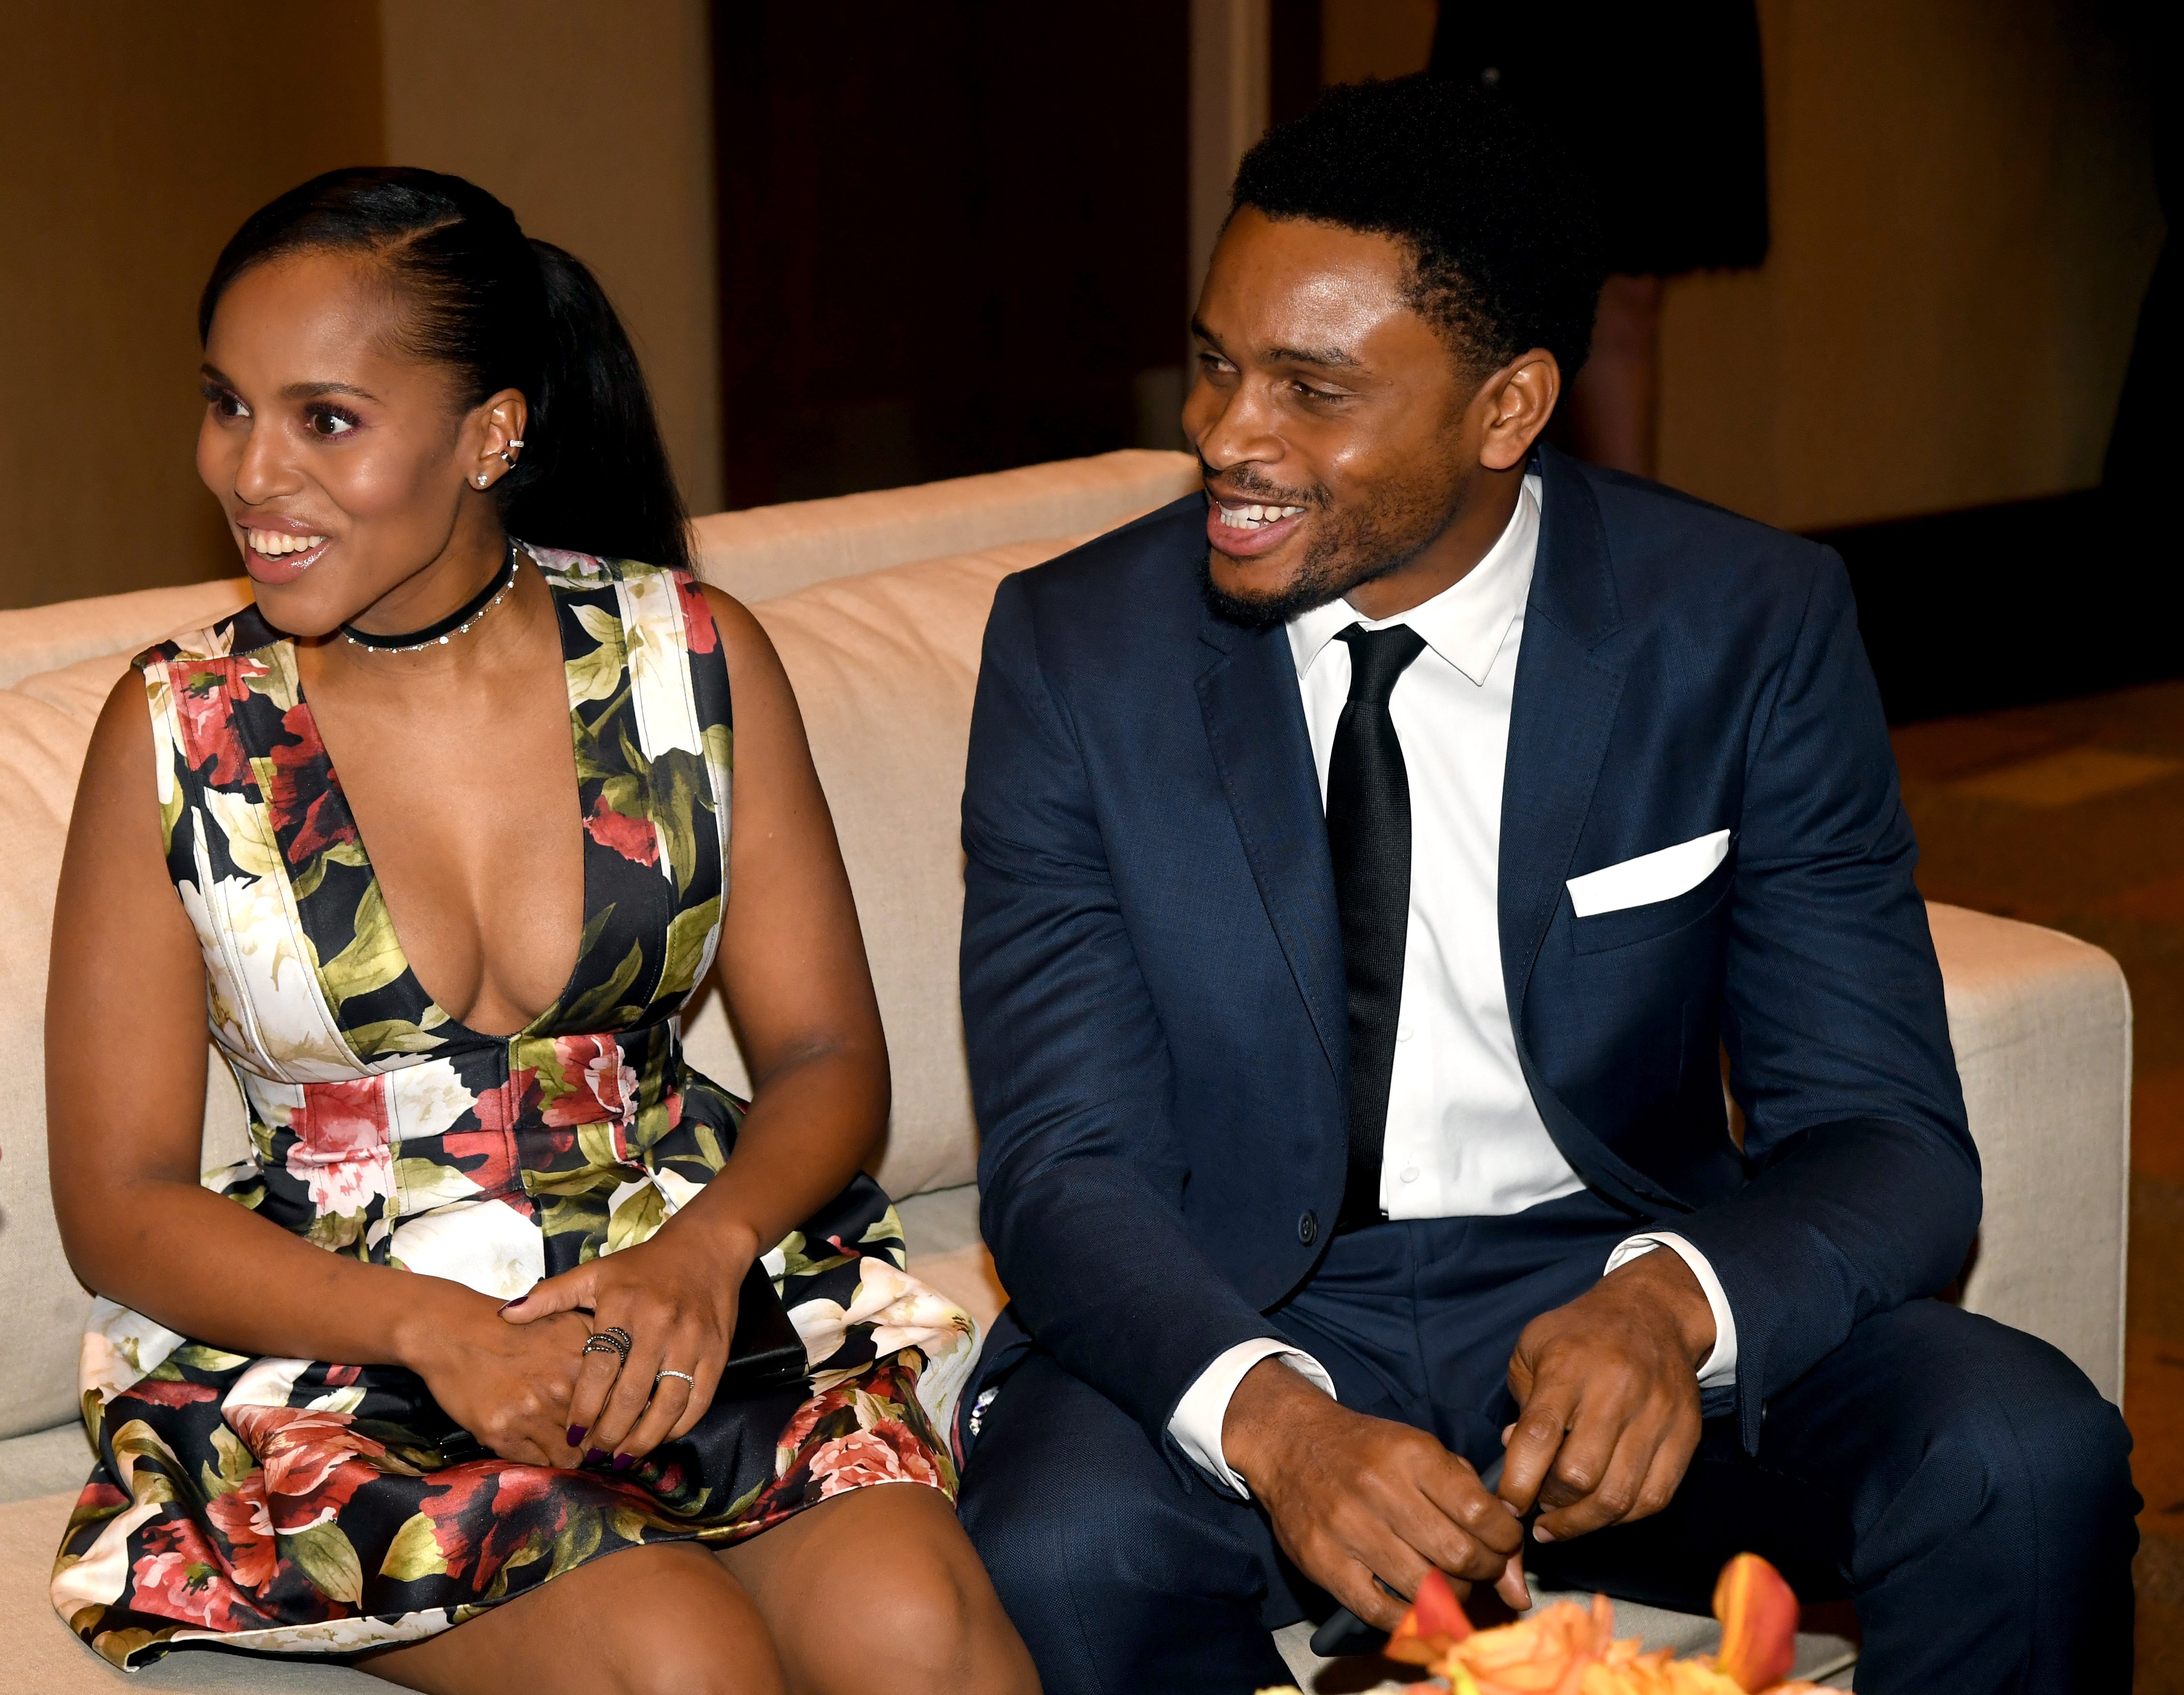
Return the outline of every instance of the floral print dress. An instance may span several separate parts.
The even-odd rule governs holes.
[[[138,658],[153,726],[169,869],[204,951],[210,1030],[248,1101],[253,1155],[205,1183],[328,1252],[454,1280],[501,1300],[593,1257],[645,1241],[723,1166],[744,1106],[683,1062],[677,1016],[712,962],[726,894],[731,769],[730,683],[710,610],[687,573],[530,547],[558,610],[583,823],[585,920],[577,964],[557,1004],[512,1038],[475,1033],[432,1002],[409,965],[298,681],[294,646],[252,609]],[[67,1527],[50,1590],[61,1617],[109,1661],[134,1670],[177,1648],[207,1644],[289,1655],[342,1654],[426,1637],[613,1550],[660,1541],[738,1542],[847,1488],[905,1480],[955,1491],[944,1431],[974,1350],[971,1319],[906,1275],[900,1229],[887,1197],[863,1175],[766,1257],[815,1369],[811,1389],[715,1403],[694,1430],[621,1472],[521,1465],[484,1452],[403,1369],[229,1353],[101,1300],[84,1341],[81,1404],[98,1461]]]

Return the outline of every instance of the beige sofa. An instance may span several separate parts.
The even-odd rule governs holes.
[[[1182,454],[1129,452],[933,485],[710,517],[698,521],[705,577],[753,604],[794,680],[857,897],[894,1061],[896,1104],[878,1174],[902,1203],[916,1269],[986,1318],[1001,1299],[975,1228],[975,1142],[956,997],[961,886],[956,813],[980,636],[997,581],[1192,488],[1195,466]],[[89,1459],[75,1418],[76,1346],[87,1299],[64,1265],[47,1196],[39,1052],[53,886],[78,769],[97,708],[134,650],[172,630],[206,623],[241,602],[239,580],[0,613],[0,853],[8,922],[0,925],[0,1038],[23,1061],[15,1087],[0,1095],[0,1285],[12,1296],[0,1377],[0,1687],[37,1692],[119,1688],[120,1675],[79,1646],[53,1616],[43,1595],[51,1554]],[[2130,1006],[2120,971],[2105,953],[2050,931],[1948,907],[1932,908],[1953,1038],[1986,1174],[1986,1224],[1965,1304],[2047,1337],[2073,1357],[2110,1398],[2120,1400]],[[142,1675],[142,1687],[177,1690],[385,1688],[353,1671],[183,1653]],[[686,1022],[694,1061],[734,1087],[744,1074],[717,993],[708,991]],[[241,1146],[240,1103],[217,1066],[207,1103],[208,1164]],[[1657,1639],[1696,1640],[1703,1629],[1663,1615],[1630,1614]],[[1302,1670],[1309,1661],[1293,1631],[1283,1644]],[[126,1031],[115,1031],[115,1062],[126,1064]],[[1807,1664],[1840,1652],[1812,1642]]]

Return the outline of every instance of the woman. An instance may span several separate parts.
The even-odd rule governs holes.
[[[354,170],[312,181],[255,214],[222,254],[201,303],[205,409],[198,459],[257,587],[254,608],[145,654],[105,704],[82,779],[58,898],[47,1019],[53,1186],[70,1263],[102,1298],[84,1353],[85,1416],[100,1458],[66,1535],[52,1592],[64,1619],[107,1659],[134,1668],[185,1644],[350,1656],[388,1681],[428,1691],[1034,1690],[1032,1667],[952,1515],[953,1464],[939,1433],[972,1348],[968,1319],[905,1277],[894,1211],[860,1168],[884,1123],[888,1062],[849,889],[787,677],[756,622],[689,575],[683,522],[634,354],[594,280],[471,184],[421,170]],[[809,1348],[811,1382],[718,1396],[746,1274],[761,1257]],[[682,1062],[675,1017],[716,953],[757,1086],[745,1107]],[[207,1012],[250,1109],[252,1158],[197,1182]]]

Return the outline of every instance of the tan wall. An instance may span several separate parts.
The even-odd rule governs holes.
[[[393,162],[451,171],[480,182],[510,204],[529,233],[565,246],[597,271],[633,335],[652,387],[671,457],[694,513],[716,510],[721,498],[718,350],[708,6],[698,0],[381,0],[387,156]]]
[[[2143,83],[2082,0],[1759,0],[1768,98],[1774,248],[1762,269],[1679,278],[1669,286],[1663,326],[1661,474],[1665,481],[1775,524],[1809,529],[2062,492],[2097,483],[2137,309],[2159,244]],[[1325,0],[1322,68],[1329,82],[1422,69],[1430,47],[1433,0]]]
[[[248,212],[293,183],[325,169],[376,157],[380,149],[379,47],[372,9],[233,0],[212,7],[39,2],[9,6],[0,74],[0,605],[13,606],[237,573],[237,558],[192,459],[198,417],[195,301],[219,249]]]
[[[1758,271],[1693,276],[1670,285],[1664,327],[1661,468],[1665,481],[1786,527],[1814,528],[2051,493],[2097,484],[2136,317],[2163,227],[2153,193],[2144,86],[2082,3],[2053,0],[1761,0],[1775,244]]]
[[[1368,77],[1393,78],[1425,68],[1438,17],[1438,0],[1322,0],[1321,78],[1329,85],[1361,81]]]
[[[14,606],[234,573],[236,557],[192,464],[197,420],[195,299],[220,247],[248,211],[307,176],[337,165],[394,159],[470,175],[506,198],[531,231],[574,250],[598,270],[631,326],[653,383],[670,452],[695,512],[717,508],[721,488],[709,51],[703,0],[622,0],[610,7],[567,0],[382,0],[379,6],[305,7],[251,0],[192,7],[40,0],[9,8],[8,50],[0,61],[0,323],[7,327],[0,372],[0,605]]]
[[[701,0],[474,0],[315,8],[248,0],[194,8],[41,1],[10,8],[9,51],[0,61],[0,323],[1,606],[179,582],[233,571],[233,557],[190,462],[195,421],[193,300],[220,244],[252,207],[322,168],[387,157],[470,174],[600,271],[637,335],[694,511],[718,505],[720,428],[706,9]],[[1762,0],[1777,246],[1760,271],[1683,278],[1670,288],[1663,343],[1663,473],[1684,488],[1777,522],[1806,528],[2059,491],[2096,481],[2137,307],[2160,233],[2145,146],[2145,95],[2131,67],[2071,0]],[[1432,0],[1327,0],[1322,55],[1330,77],[1399,74],[1424,62]],[[309,86],[307,111],[252,90]]]

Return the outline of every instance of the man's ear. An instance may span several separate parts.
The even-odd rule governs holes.
[[[1520,466],[1552,415],[1558,399],[1562,379],[1555,356],[1543,348],[1527,351],[1487,378],[1474,402],[1481,430],[1479,460],[1486,470],[1506,471]]]

